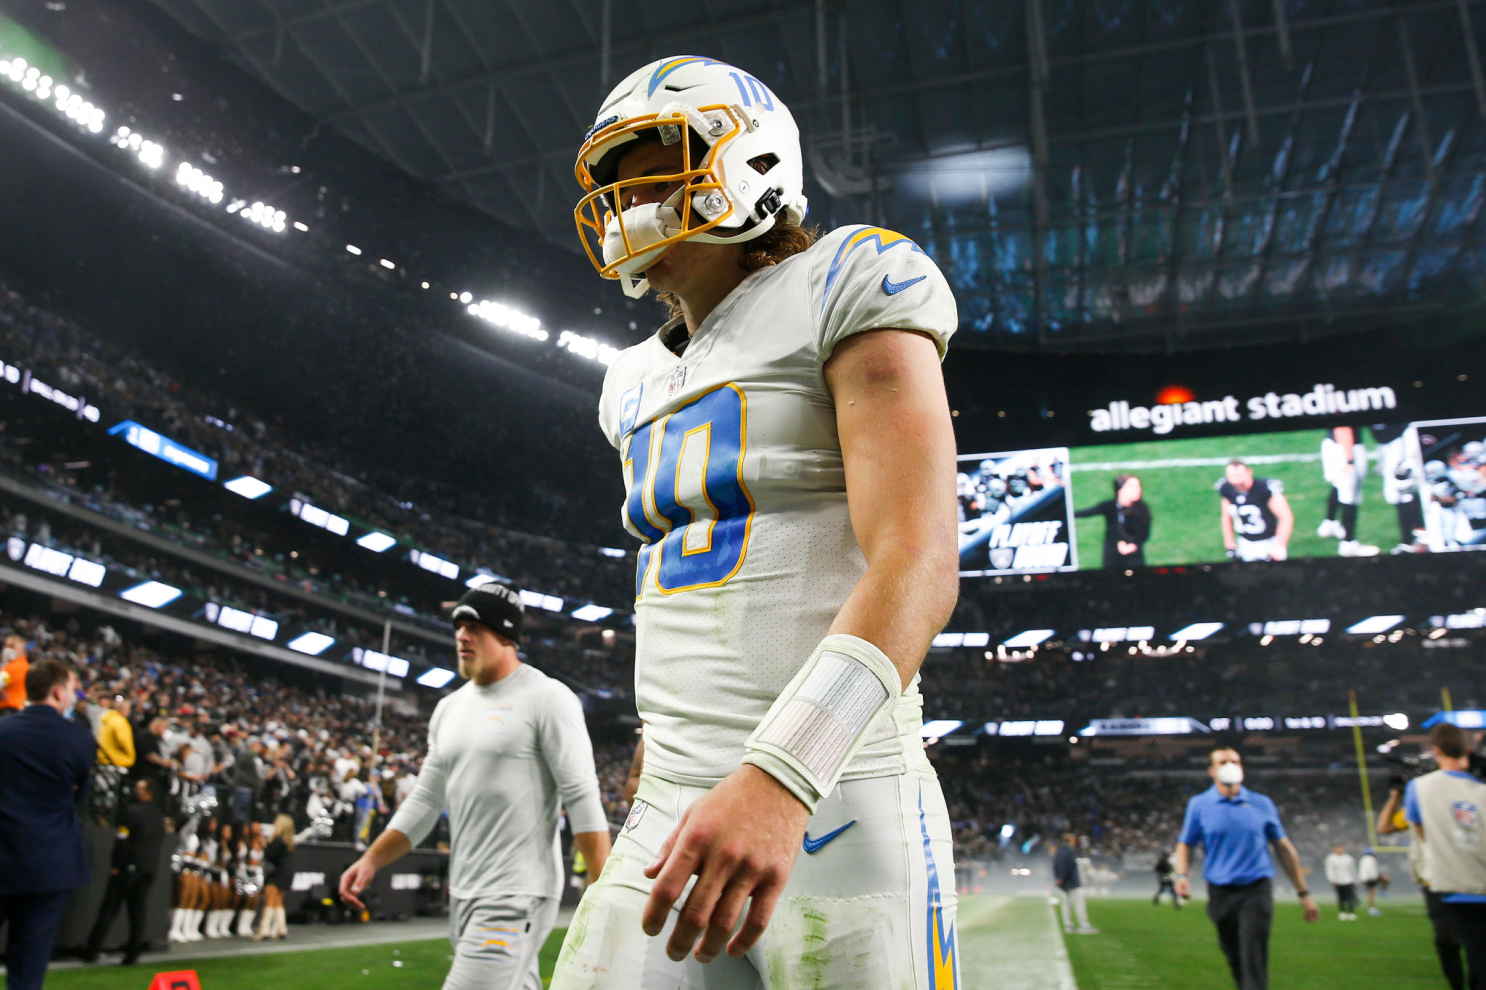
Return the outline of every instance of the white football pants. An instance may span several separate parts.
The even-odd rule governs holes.
[[[642,874],[689,805],[707,790],[643,776],[635,805],[601,877],[586,893],[569,928],[551,985],[552,990],[833,990],[893,988],[959,990],[955,879],[949,818],[937,778],[926,760],[903,775],[843,781],[819,806],[808,825],[802,849],[765,934],[746,956],[737,960],[724,953],[705,966],[690,956],[678,964],[667,957],[665,948],[684,898],[674,908],[664,931],[654,939],[644,935],[639,923],[653,883]]]

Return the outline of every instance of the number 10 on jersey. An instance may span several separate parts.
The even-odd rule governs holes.
[[[663,595],[723,585],[739,570],[746,553],[755,505],[741,477],[747,426],[747,401],[742,389],[730,383],[711,390],[672,413],[636,428],[626,439],[622,455],[628,494],[623,508],[626,527],[645,542],[638,556],[636,598],[643,596],[648,575],[654,568],[657,587]]]

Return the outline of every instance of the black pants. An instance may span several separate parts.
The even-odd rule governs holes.
[[[1464,949],[1469,976],[1466,984],[1469,990],[1486,990],[1486,903],[1459,904],[1445,903],[1441,905],[1447,915],[1453,919],[1458,928],[1461,944]]]
[[[1218,939],[1239,990],[1268,990],[1267,962],[1269,937],[1273,918],[1272,882],[1266,878],[1246,885],[1208,885],[1208,916],[1217,928]]]
[[[143,948],[148,894],[155,878],[153,874],[140,874],[131,870],[112,874],[97,917],[87,943],[87,953],[94,956],[102,949],[109,930],[122,907],[127,907],[129,922],[129,932],[124,955],[129,959],[137,958]]]
[[[1433,929],[1435,949],[1447,982],[1452,990],[1466,990],[1465,971],[1461,956],[1462,940],[1456,917],[1446,910],[1440,895],[1426,889],[1424,895],[1429,918]]]
[[[5,954],[7,990],[41,990],[57,934],[71,890],[30,895],[0,896],[0,917],[8,926],[8,942]]]
[[[1358,904],[1355,884],[1340,884],[1335,886],[1339,909],[1340,913],[1354,913]]]
[[[1153,899],[1153,904],[1158,904],[1160,898],[1163,894],[1170,893],[1175,904],[1179,910],[1181,906],[1181,902],[1174,889],[1174,881],[1170,879],[1162,879],[1158,881],[1158,890]]]

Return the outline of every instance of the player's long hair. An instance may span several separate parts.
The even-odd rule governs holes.
[[[792,256],[802,253],[812,246],[819,237],[819,230],[814,227],[804,227],[781,216],[769,231],[755,239],[744,243],[744,252],[738,263],[747,274],[778,264]],[[670,319],[674,320],[682,316],[681,299],[672,293],[658,293],[658,298],[668,307]]]

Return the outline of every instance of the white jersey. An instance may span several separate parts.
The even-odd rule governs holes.
[[[524,894],[540,897],[560,896],[563,880],[558,831],[559,806],[565,806],[575,833],[608,831],[600,797],[592,749],[579,701],[569,687],[524,664],[508,676],[485,687],[469,682],[440,702],[430,720],[428,750],[415,786],[387,825],[406,834],[414,845],[423,840],[447,807],[450,819],[450,892],[456,898],[476,898],[496,894]]]
[[[700,325],[679,357],[657,335],[621,353],[606,376],[600,411],[601,427],[620,454],[627,496],[621,511],[626,528],[643,541],[637,571],[636,696],[644,726],[645,772],[682,784],[712,784],[740,766],[746,739],[818,644],[866,567],[848,516],[842,453],[823,367],[839,343],[852,334],[885,327],[922,331],[935,340],[942,358],[957,324],[956,304],[941,271],[910,239],[882,228],[857,226],[838,229],[801,254],[747,276]],[[904,745],[917,745],[922,701],[914,680],[890,720],[885,718],[845,771],[846,779],[904,772]]]

